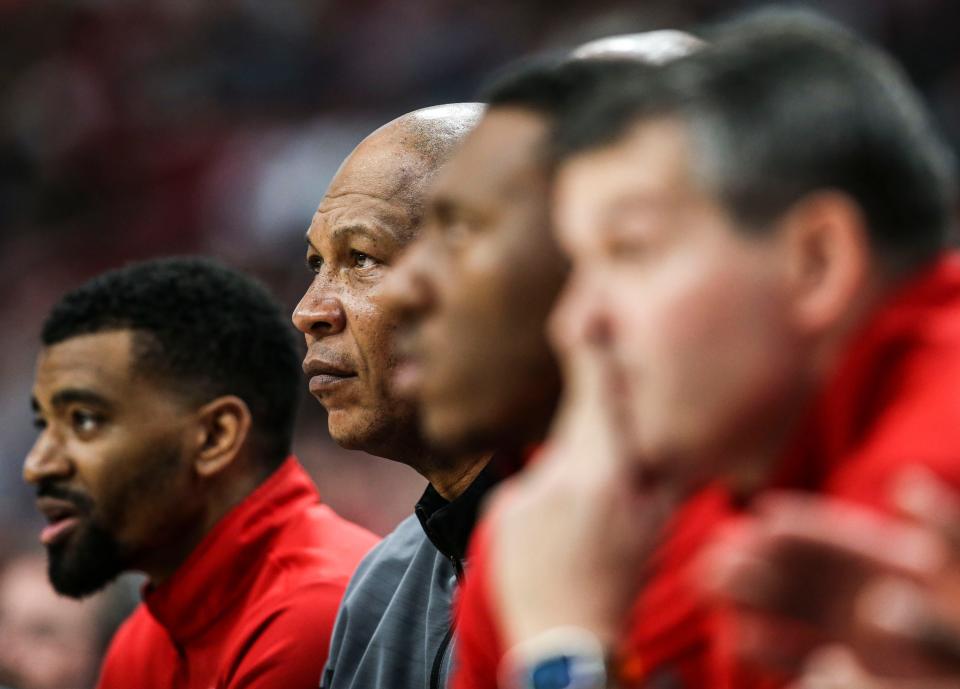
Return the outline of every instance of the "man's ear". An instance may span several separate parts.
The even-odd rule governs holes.
[[[213,400],[197,410],[197,443],[193,463],[197,474],[202,477],[212,477],[227,468],[237,457],[249,434],[252,423],[252,416],[246,403],[237,396],[227,395]]]
[[[793,319],[802,332],[816,334],[824,331],[841,321],[865,289],[870,275],[871,251],[866,221],[861,208],[845,193],[827,190],[808,195],[793,205],[782,218],[780,231],[784,233],[789,285],[792,297]]]

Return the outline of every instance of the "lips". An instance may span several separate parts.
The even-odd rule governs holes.
[[[308,356],[303,363],[303,370],[309,378],[309,386],[311,393],[316,394],[327,392],[348,383],[357,378],[357,373],[343,362],[317,357]]]
[[[49,523],[41,532],[39,539],[43,545],[50,545],[64,539],[78,527],[81,517],[81,511],[74,503],[63,499],[47,497],[40,497],[37,501],[37,506],[40,512],[45,516]]]

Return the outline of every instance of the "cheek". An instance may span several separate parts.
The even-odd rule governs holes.
[[[782,360],[792,348],[787,333],[781,326],[783,307],[775,285],[758,272],[750,273],[750,266],[731,261],[725,265],[703,263],[697,275],[664,288],[661,299],[651,305],[651,321],[646,323],[651,365],[647,373],[650,379],[659,382],[658,391],[666,403],[664,409],[676,407],[672,412],[688,414],[690,419],[713,418],[722,424],[759,399],[768,399],[781,374]]]
[[[348,327],[363,366],[370,377],[379,378],[386,375],[386,370],[395,360],[393,342],[399,321],[399,316],[392,303],[378,288],[360,297],[353,298],[344,306],[347,310]]]
[[[503,330],[503,322],[509,318],[508,305],[509,281],[504,271],[504,260],[499,246],[488,236],[473,238],[470,245],[462,248],[450,263],[450,269],[437,284],[437,327],[454,346],[482,346],[483,342],[499,337]]]
[[[180,482],[182,478],[182,451],[179,434],[171,431],[164,433],[129,433],[103,449],[96,478],[95,513],[102,525],[115,531],[139,530],[159,519],[171,508],[189,497]]]
[[[666,259],[652,269],[621,270],[622,276],[611,272],[611,281],[616,280],[616,288],[606,292],[617,351],[628,368],[643,368],[643,378],[676,385],[684,378],[706,381],[706,374],[716,375],[715,368],[728,365],[752,347],[752,341],[754,324],[764,324],[772,312],[773,298],[733,262],[707,261],[683,262]]]

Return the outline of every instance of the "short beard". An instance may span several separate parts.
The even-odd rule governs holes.
[[[110,533],[91,519],[63,543],[53,543],[47,547],[48,557],[48,575],[53,588],[61,595],[79,599],[97,592],[115,579],[124,569],[120,546]]]

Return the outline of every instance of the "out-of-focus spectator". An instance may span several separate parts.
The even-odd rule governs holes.
[[[94,685],[102,653],[118,621],[111,611],[122,591],[109,592],[79,601],[56,595],[47,578],[47,567],[43,554],[33,552],[12,558],[0,572],[0,685],[16,689],[87,689]]]

